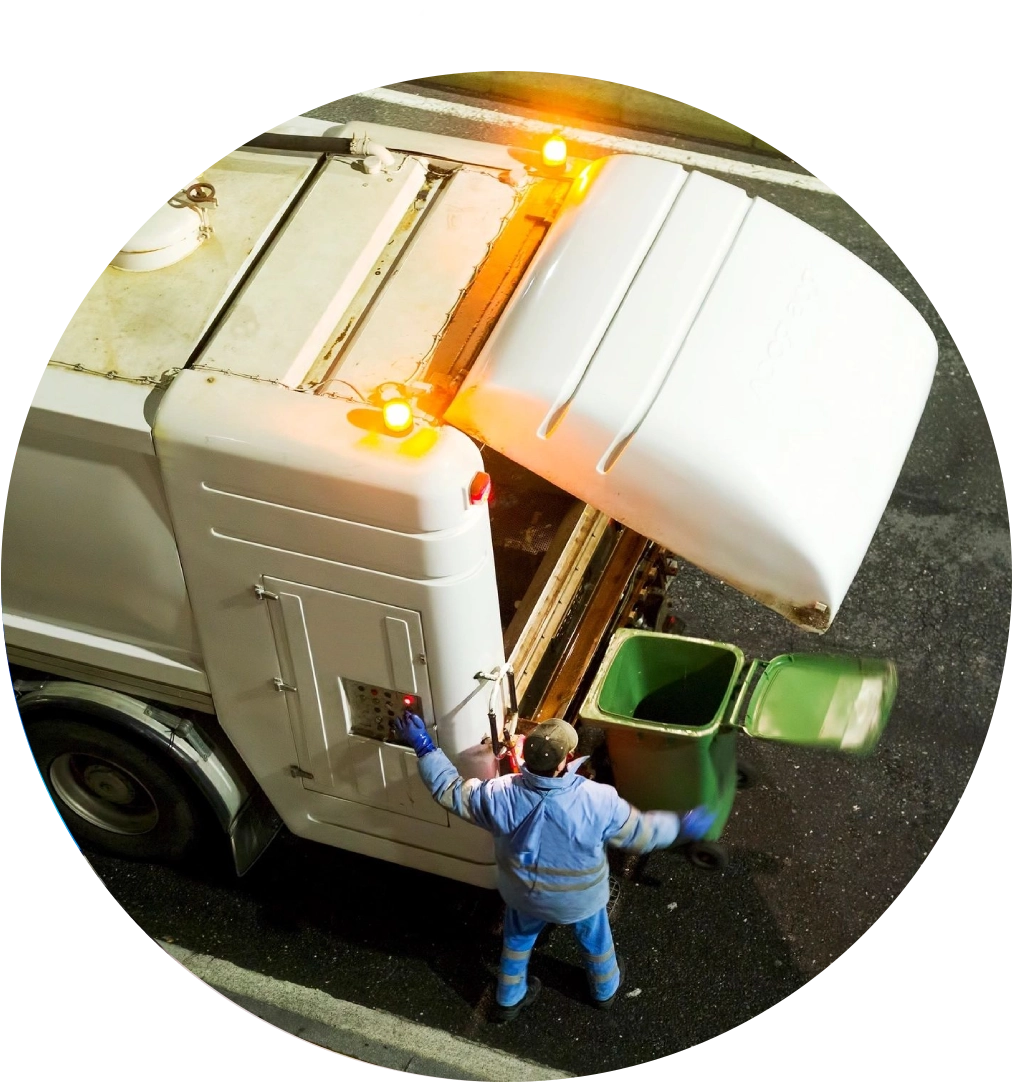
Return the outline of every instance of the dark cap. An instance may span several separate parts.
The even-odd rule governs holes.
[[[541,723],[527,736],[524,746],[524,762],[527,767],[537,772],[554,771],[577,748],[578,736],[574,727],[563,720],[552,718]]]

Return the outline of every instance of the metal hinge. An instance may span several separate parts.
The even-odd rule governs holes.
[[[255,584],[253,587],[253,592],[258,600],[279,600],[279,595],[273,592],[266,590],[261,584]]]
[[[273,682],[278,692],[297,692],[298,690],[296,686],[288,684],[280,677],[274,677]]]
[[[299,778],[312,780],[315,776],[311,773],[303,770],[296,765],[289,765],[289,772],[292,778]]]

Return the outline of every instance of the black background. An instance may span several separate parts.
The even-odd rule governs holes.
[[[332,1061],[279,1039],[196,987],[180,969],[169,969],[93,882],[43,800],[27,763],[18,765],[9,938],[16,998],[10,1038],[21,1039],[47,1070],[74,1063],[102,1067],[135,1053],[164,1070],[294,1066],[302,1072],[332,1069]],[[981,773],[950,835],[902,906],[820,986],[814,986],[779,1011],[697,1055],[746,1062],[765,1051],[798,1063],[872,1067],[933,1064],[972,1049],[976,1058],[998,1046],[997,1010],[1002,909],[999,882],[1002,860]],[[53,112],[47,130],[23,135],[44,156],[57,146],[61,167],[38,178],[37,195],[48,211],[35,217],[30,259],[45,271],[45,288],[37,290],[28,361],[10,398],[25,400],[53,335],[103,259],[185,175],[264,127],[319,100],[293,78],[282,93],[204,92],[213,109],[188,109],[178,86],[144,93],[143,101],[128,102],[113,83],[87,91],[73,108]],[[707,41],[806,88],[876,140],[927,191],[991,287],[997,284],[993,198],[972,194],[973,185],[992,186],[1001,150],[989,145],[990,71],[979,55],[960,55],[956,73],[932,52],[860,28],[809,49],[731,40]],[[943,308],[980,382],[989,370],[981,336],[932,247],[875,177],[785,108],[695,68],[595,44],[488,42],[481,63],[543,64],[548,70],[593,69],[670,91],[740,122],[832,179],[894,242]],[[327,65],[339,81],[328,94],[423,69],[418,56],[392,48],[381,76],[360,74],[352,65]],[[990,374],[989,407],[998,380]]]

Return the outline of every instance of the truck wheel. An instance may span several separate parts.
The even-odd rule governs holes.
[[[48,791],[72,835],[83,847],[116,856],[149,861],[179,861],[195,852],[207,812],[200,797],[170,764],[160,761],[151,746],[99,727],[82,717],[47,717],[29,720],[24,729]]]
[[[688,844],[685,850],[688,860],[695,866],[704,870],[722,872],[728,867],[729,857],[725,848],[718,843],[707,841],[699,841]]]

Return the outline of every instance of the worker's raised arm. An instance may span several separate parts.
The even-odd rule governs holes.
[[[472,811],[471,800],[483,782],[477,779],[463,779],[445,754],[435,746],[421,718],[409,711],[395,720],[394,727],[399,737],[411,745],[417,755],[419,774],[426,786],[440,805],[459,817],[471,822],[478,821]]]
[[[605,840],[609,846],[637,853],[646,853],[655,849],[668,847],[676,841],[693,841],[703,837],[716,820],[714,814],[704,807],[698,807],[680,816],[674,812],[664,811],[641,812],[616,794],[614,814],[605,834]]]

